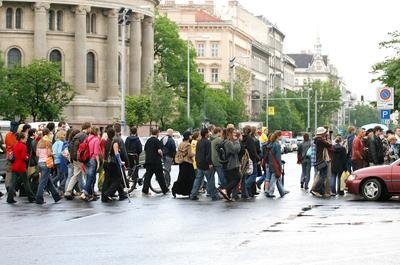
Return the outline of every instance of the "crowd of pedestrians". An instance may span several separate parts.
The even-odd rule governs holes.
[[[315,175],[311,189],[311,193],[317,197],[327,197],[339,195],[344,195],[344,188],[341,182],[343,175],[347,176],[352,172],[367,167],[389,164],[399,159],[400,141],[400,127],[394,132],[390,130],[386,131],[386,135],[380,125],[367,130],[360,128],[356,130],[353,126],[348,128],[346,138],[339,135],[333,138],[328,127],[321,127],[317,129],[315,138],[311,141],[309,134],[303,134],[304,142],[299,146],[298,153],[298,164],[301,164],[302,170],[300,181],[300,186],[302,189],[309,190],[311,168],[314,168]]]
[[[128,199],[129,182],[127,178],[138,164],[141,153],[145,153],[145,172],[142,193],[148,196],[151,180],[154,174],[164,195],[170,192],[165,180],[163,170],[170,173],[172,164],[179,165],[178,179],[172,184],[172,196],[187,196],[192,200],[198,200],[202,192],[213,201],[223,199],[230,201],[241,199],[247,200],[262,193],[269,198],[274,198],[276,188],[281,198],[289,192],[284,187],[284,162],[281,156],[281,131],[276,131],[270,134],[265,130],[258,132],[256,128],[248,126],[239,131],[232,125],[222,128],[213,126],[183,133],[183,141],[177,146],[173,137],[174,130],[169,129],[164,137],[160,139],[160,130],[151,128],[151,136],[143,147],[135,127],[130,128],[130,135],[124,142],[121,136],[121,127],[118,123],[106,126],[103,131],[87,122],[83,123],[80,129],[72,128],[66,130],[65,123],[60,122],[56,128],[55,123],[48,123],[46,128],[39,130],[31,128],[29,124],[20,125],[13,123],[4,140],[7,162],[6,177],[7,203],[15,203],[17,194],[26,196],[29,202],[44,204],[45,193],[49,193],[56,203],[62,199],[71,200],[78,196],[81,201],[92,201],[100,198],[104,202]],[[349,128],[346,137],[337,135],[334,139],[328,127],[317,128],[314,138],[305,132],[297,153],[297,160],[301,167],[300,187],[317,197],[325,197],[344,195],[341,179],[344,172],[349,172],[365,167],[392,163],[399,158],[400,140],[400,127],[395,132],[389,131],[384,134],[382,128],[378,126],[371,130]],[[314,167],[314,178],[311,184],[311,171]]]

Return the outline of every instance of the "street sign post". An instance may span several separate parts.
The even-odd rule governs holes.
[[[382,87],[377,89],[377,108],[383,110],[389,110],[394,109],[394,89],[389,87]]]
[[[381,119],[384,120],[390,120],[390,115],[391,111],[389,110],[381,110]]]

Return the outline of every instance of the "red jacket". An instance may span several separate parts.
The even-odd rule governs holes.
[[[26,162],[28,159],[27,148],[25,143],[21,142],[17,142],[14,146],[14,152],[13,150],[15,160],[13,163],[11,168],[12,172],[18,172],[18,173],[27,171],[26,166]]]

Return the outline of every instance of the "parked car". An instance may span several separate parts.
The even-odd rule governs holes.
[[[278,142],[279,142],[281,150],[281,154],[284,154],[285,152],[284,143],[283,145],[282,141],[279,140]]]
[[[346,182],[346,185],[349,193],[360,195],[369,201],[384,200],[388,200],[394,195],[400,194],[400,159],[390,165],[378,166],[371,167],[358,170],[352,173]]]
[[[291,146],[292,150],[293,151],[297,151],[298,149],[297,139],[289,139],[290,141]]]
[[[289,138],[285,137],[282,137],[282,143],[284,147],[284,153],[289,153],[293,151]]]
[[[303,136],[297,136],[296,138],[298,146],[299,145],[302,143],[303,143],[304,139],[303,140]]]

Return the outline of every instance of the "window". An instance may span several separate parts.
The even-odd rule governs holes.
[[[57,11],[57,29],[58,31],[62,31],[63,29],[63,12],[61,11]]]
[[[22,10],[21,8],[17,8],[16,10],[15,19],[15,25],[16,29],[21,29],[22,27]]]
[[[219,81],[219,72],[218,68],[212,68],[211,71],[211,82],[214,83],[218,83]]]
[[[49,60],[52,62],[61,62],[62,60],[62,56],[60,51],[58,50],[54,50],[50,53]]]
[[[90,14],[87,14],[86,17],[86,32],[89,33],[90,33]]]
[[[13,14],[13,10],[12,8],[8,8],[6,11],[6,28],[8,29],[12,29]]]
[[[49,30],[54,30],[55,28],[55,14],[54,10],[49,10],[48,15],[49,13],[48,20],[49,18],[48,25]]]
[[[213,43],[211,46],[211,56],[214,57],[218,57],[219,55],[219,44],[217,43]]]
[[[17,66],[21,66],[22,56],[21,52],[20,50],[16,48],[13,48],[9,50],[7,56],[7,66],[10,68]]]
[[[92,33],[96,33],[96,14],[92,14],[91,17],[91,21],[90,32]]]
[[[203,68],[198,68],[197,71],[201,76],[204,82],[205,69]]]
[[[89,52],[88,54],[87,52],[87,83],[95,83],[95,56],[93,52]]]
[[[204,43],[200,43],[198,44],[197,45],[197,57],[204,57],[205,55],[205,45]]]

